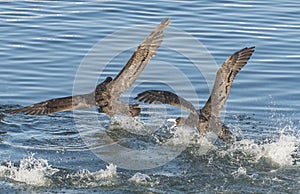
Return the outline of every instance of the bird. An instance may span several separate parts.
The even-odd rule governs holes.
[[[68,111],[83,108],[90,108],[94,106],[99,107],[99,112],[106,113],[109,117],[113,118],[115,114],[122,114],[134,117],[140,114],[141,110],[138,104],[128,104],[122,103],[119,99],[121,95],[125,90],[129,89],[142,72],[152,57],[155,55],[163,40],[163,32],[169,24],[170,18],[166,18],[149,34],[137,48],[121,71],[117,74],[115,78],[108,77],[101,83],[96,86],[95,90],[90,93],[59,98],[51,99],[28,106],[5,111],[10,114],[21,113],[32,115],[51,114],[51,113]]]
[[[184,125],[189,127],[196,128],[199,132],[199,134],[204,135],[208,132],[212,132],[216,134],[221,140],[226,141],[234,138],[234,136],[227,126],[221,121],[220,117],[220,113],[225,104],[228,97],[234,80],[239,71],[245,66],[252,55],[256,47],[246,47],[230,55],[217,71],[215,79],[213,88],[211,92],[210,96],[205,104],[201,110],[197,110],[192,103],[181,97],[169,91],[157,90],[148,90],[140,93],[134,98],[141,102],[152,104],[166,104],[178,107],[187,111],[190,113],[187,117],[179,117],[174,120],[175,126],[182,126]]]

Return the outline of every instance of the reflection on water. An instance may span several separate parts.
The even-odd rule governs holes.
[[[155,0],[151,2],[109,1],[102,0],[85,2],[29,1],[5,1],[1,3],[0,18],[1,27],[0,48],[1,64],[0,75],[0,103],[1,119],[0,123],[1,141],[0,187],[3,192],[16,192],[21,190],[41,192],[87,192],[91,191],[104,192],[149,192],[153,193],[176,192],[220,192],[263,193],[270,192],[297,193],[299,189],[299,99],[299,37],[300,21],[298,12],[300,7],[299,2],[278,0],[271,2],[239,1],[173,1]],[[96,115],[97,121],[103,127],[97,127],[87,119],[81,122],[81,128],[77,125],[72,112],[59,113],[41,116],[15,115],[6,115],[3,111],[14,107],[27,105],[48,99],[71,95],[79,68],[84,62],[84,58],[97,43],[117,31],[132,26],[142,29],[125,37],[132,47],[121,52],[106,64],[102,64],[103,57],[94,62],[90,70],[91,75],[98,75],[98,69],[104,68],[104,72],[99,78],[99,83],[105,75],[114,77],[126,62],[137,45],[146,34],[147,28],[151,29],[166,17],[171,17],[171,26],[166,32],[165,41],[134,87],[123,96],[133,102],[133,96],[144,90],[153,89],[173,90],[193,103],[197,108],[201,108],[209,96],[209,92],[216,70],[230,54],[244,47],[256,46],[256,51],[249,62],[238,75],[233,85],[225,111],[225,122],[235,132],[241,134],[242,140],[228,145],[218,141],[212,134],[205,138],[195,139],[196,131],[189,129],[170,129],[166,119],[173,118],[185,113],[174,107],[141,105],[144,109],[137,126],[126,119],[122,119],[121,126],[127,125],[126,130],[112,129],[112,121],[104,115],[97,114],[95,109],[85,111]],[[82,136],[80,130],[84,130],[94,139],[101,139],[97,134],[102,131],[117,143],[132,149],[142,150],[169,142],[173,147],[188,146],[179,155],[162,166],[152,169],[135,171],[122,168],[115,164],[108,164],[94,154]],[[96,56],[104,56],[125,44],[120,37],[95,53]],[[189,42],[175,30],[183,31],[199,42]],[[206,48],[213,58],[205,63],[205,54]],[[89,141],[94,148],[99,148],[101,141]],[[202,51],[197,47],[198,43],[206,47]],[[201,66],[201,70],[194,69],[197,65]],[[188,76],[177,77],[181,73]]]

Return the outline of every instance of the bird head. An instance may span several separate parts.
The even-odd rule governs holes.
[[[111,77],[107,77],[102,83],[98,84],[95,90],[95,98],[96,106],[103,107],[109,106],[108,105],[110,101],[110,97],[111,99],[110,93],[107,86],[112,80],[112,78]]]

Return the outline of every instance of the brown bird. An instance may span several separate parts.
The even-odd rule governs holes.
[[[131,86],[142,72],[161,44],[163,39],[163,32],[168,25],[170,19],[167,18],[161,22],[153,31],[138,47],[125,66],[114,79],[107,77],[103,82],[99,84],[93,92],[86,94],[52,99],[18,109],[8,110],[7,112],[12,114],[19,113],[31,114],[32,115],[47,114],[72,110],[82,108],[89,108],[95,106],[99,106],[99,112],[105,113],[112,118],[116,114],[125,114],[131,116],[138,116],[141,110],[138,106],[138,104],[125,104],[118,100],[123,92],[131,87]]]
[[[233,138],[233,134],[232,134],[227,126],[221,121],[220,117],[220,113],[225,104],[230,92],[232,85],[233,81],[237,74],[246,64],[252,55],[255,47],[251,47],[249,48],[245,48],[235,53],[228,58],[218,70],[216,76],[212,92],[208,100],[204,106],[200,111],[197,111],[193,105],[188,101],[181,97],[171,92],[167,91],[153,90],[149,90],[138,94],[135,98],[141,102],[156,104],[167,104],[182,108],[190,113],[187,118],[178,117],[175,121],[175,125],[180,126],[184,125],[197,128],[200,134],[203,135],[210,131],[214,133],[221,139],[224,141],[228,140],[229,138]]]

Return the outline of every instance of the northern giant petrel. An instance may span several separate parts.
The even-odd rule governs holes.
[[[125,66],[114,79],[107,77],[103,82],[99,84],[93,92],[86,94],[52,99],[28,106],[6,111],[11,114],[18,113],[22,113],[34,115],[45,114],[50,114],[50,113],[67,111],[82,108],[89,108],[95,106],[99,106],[99,111],[105,113],[112,118],[116,114],[125,114],[131,116],[138,116],[141,110],[138,106],[138,104],[125,104],[119,101],[119,98],[123,92],[131,87],[131,86],[142,72],[150,60],[154,55],[162,42],[163,36],[163,32],[169,23],[169,18],[164,19],[153,31],[138,47]]]
[[[175,119],[175,123],[177,126],[184,125],[197,128],[200,134],[203,135],[209,131],[213,132],[221,139],[225,141],[233,136],[228,127],[221,121],[220,117],[220,113],[225,104],[230,92],[232,85],[233,81],[237,74],[246,64],[254,51],[254,46],[249,48],[245,48],[235,53],[229,57],[218,70],[216,76],[212,92],[208,100],[204,106],[200,111],[197,111],[193,105],[188,101],[181,97],[171,92],[167,91],[153,90],[149,90],[138,94],[136,99],[142,102],[156,104],[167,104],[182,108],[190,113],[187,118],[178,117],[180,118]]]

